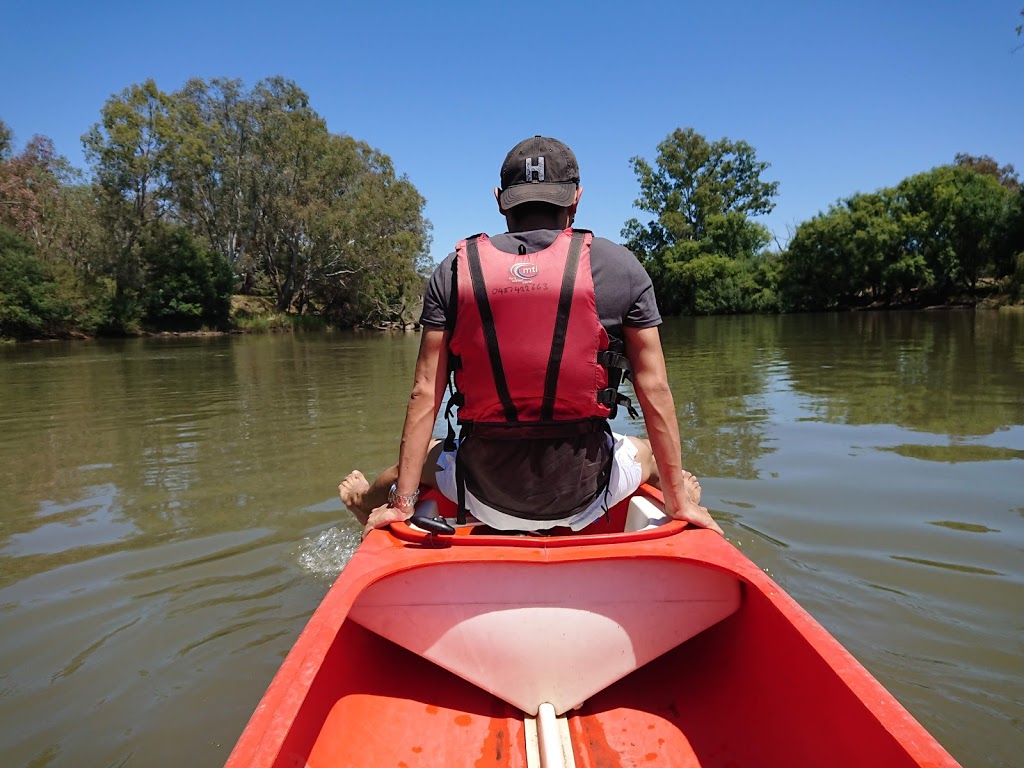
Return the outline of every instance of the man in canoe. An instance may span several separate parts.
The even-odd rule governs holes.
[[[509,231],[492,239],[482,234],[463,240],[433,273],[426,291],[421,319],[422,336],[401,443],[399,462],[370,482],[356,469],[338,486],[341,499],[367,530],[411,517],[421,483],[435,488],[485,524],[498,530],[538,531],[560,526],[580,531],[645,482],[661,487],[669,516],[722,532],[700,501],[700,482],[682,468],[678,425],[658,329],[661,322],[650,277],[630,250],[572,226],[583,190],[574,153],[561,141],[536,135],[517,144],[506,156],[494,194]],[[612,433],[608,420],[620,405],[635,413],[629,399],[616,390],[622,376],[632,377],[649,440]],[[459,440],[455,440],[450,418],[448,440],[430,440],[450,377],[455,381],[450,403],[458,406]]]

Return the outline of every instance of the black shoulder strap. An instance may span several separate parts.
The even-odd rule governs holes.
[[[550,354],[548,359],[540,417],[542,421],[549,421],[553,419],[559,372],[562,361],[573,295],[585,231],[574,230],[569,248],[565,269],[563,276],[554,330]]]
[[[446,314],[446,328],[450,335],[454,333],[457,316],[458,304],[458,259],[457,257],[452,260],[451,271],[450,292]]]
[[[449,397],[444,413],[444,417],[447,422],[447,432],[444,444],[444,451],[454,453],[456,449],[455,431],[452,421],[452,409],[461,406],[464,401],[464,396],[456,390],[455,377],[456,371],[461,370],[461,359],[451,351],[451,341],[454,336],[458,312],[458,256],[452,260],[451,271],[450,291],[445,320],[445,327],[448,334],[448,349],[446,379]]]
[[[480,315],[497,393],[502,405],[506,421],[510,423],[518,422],[517,410],[510,394],[501,358],[493,314],[488,300],[481,266],[476,236],[467,241],[467,259],[474,296]]]

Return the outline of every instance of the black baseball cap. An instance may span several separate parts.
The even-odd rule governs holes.
[[[580,181],[578,164],[574,153],[562,141],[538,135],[519,142],[506,156],[501,169],[501,185],[500,202],[503,209],[507,210],[519,204],[531,201],[547,202],[560,207],[569,207],[573,203],[576,189]]]

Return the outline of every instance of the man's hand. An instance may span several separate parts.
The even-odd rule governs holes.
[[[371,511],[363,533],[364,539],[373,529],[384,527],[394,522],[401,522],[411,518],[415,510],[414,506],[404,507],[392,507],[385,505],[376,508]]]

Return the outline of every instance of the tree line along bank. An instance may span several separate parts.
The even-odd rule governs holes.
[[[45,137],[32,137],[18,153],[7,126],[0,120],[0,338],[40,338],[323,324],[342,327],[413,322],[429,269],[430,224],[423,216],[424,199],[409,179],[396,173],[389,156],[351,137],[331,133],[297,84],[276,76],[247,89],[238,79],[189,80],[178,92],[163,93],[152,80],[129,87],[103,104],[99,121],[82,137],[89,173],[73,168]],[[622,230],[623,240],[651,272],[665,314],[780,312],[963,303],[1013,303],[1024,299],[1024,197],[1015,170],[986,157],[958,155],[953,163],[914,175],[896,186],[843,199],[797,227],[785,248],[755,219],[773,210],[778,184],[763,178],[769,168],[744,141],[710,141],[692,129],[676,129],[657,147],[656,160],[632,159],[640,190],[635,204],[648,220],[630,219]]]

